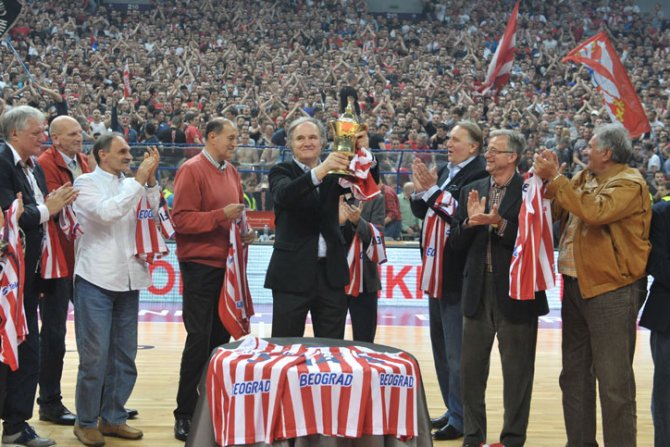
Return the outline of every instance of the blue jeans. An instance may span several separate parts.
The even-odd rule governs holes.
[[[75,331],[80,362],[78,370],[75,400],[76,404],[77,422],[81,427],[91,428],[97,426],[99,416],[106,423],[116,425],[125,423],[127,416],[124,407],[134,387],[137,376],[136,364],[139,291],[114,292],[103,289],[79,277],[76,277],[74,301],[75,313]]]
[[[463,320],[460,300],[454,303],[449,303],[446,297],[441,299],[429,298],[430,335],[434,361],[437,375],[438,382],[443,400],[447,409],[448,423],[458,430],[463,432],[463,407],[461,393],[461,380],[460,373],[462,342]]]
[[[652,357],[654,362],[653,391],[652,394],[652,416],[654,424],[655,436],[654,434],[655,447],[665,447],[670,446],[670,333],[666,332],[652,331],[650,341]]]

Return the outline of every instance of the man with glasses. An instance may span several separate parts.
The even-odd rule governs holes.
[[[491,176],[467,185],[461,190],[457,215],[458,223],[453,226],[449,242],[457,249],[466,252],[462,294],[464,315],[461,366],[461,388],[463,400],[464,428],[464,447],[478,446],[487,441],[487,431],[485,395],[493,343],[497,337],[502,365],[504,386],[504,418],[499,442],[507,447],[519,447],[525,444],[533,382],[538,323],[538,316],[549,312],[545,292],[535,293],[535,299],[525,301],[512,299],[509,295],[509,273],[518,227],[518,219],[522,201],[522,178],[516,170],[525,146],[525,139],[520,133],[510,130],[493,130],[485,154],[486,170]]]

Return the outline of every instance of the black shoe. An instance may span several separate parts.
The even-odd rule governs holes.
[[[446,412],[443,415],[437,418],[431,419],[431,425],[433,429],[439,429],[443,427],[448,424],[448,416]]]
[[[59,425],[74,426],[76,418],[74,414],[69,411],[61,402],[56,403],[40,405],[39,410],[39,420],[51,422]]]
[[[175,438],[182,441],[186,441],[190,430],[191,423],[190,419],[184,418],[178,418],[175,420],[174,431]]]
[[[137,409],[124,408],[127,414],[127,418],[130,419],[135,419],[138,415],[139,413]]]
[[[454,440],[463,437],[463,433],[451,425],[447,424],[445,426],[433,433],[433,440]]]

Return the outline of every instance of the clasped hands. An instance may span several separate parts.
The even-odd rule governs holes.
[[[478,190],[471,190],[468,195],[467,207],[468,215],[467,226],[491,225],[496,227],[502,223],[503,219],[499,214],[497,205],[492,206],[490,211],[486,213],[486,203],[487,199],[485,196],[480,199]]]

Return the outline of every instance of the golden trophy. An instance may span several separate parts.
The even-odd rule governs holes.
[[[329,127],[334,136],[333,152],[340,152],[346,154],[351,160],[356,152],[356,134],[366,129],[365,125],[361,123],[355,113],[354,102],[354,98],[350,96],[346,99],[348,103],[343,114],[340,115],[337,120],[328,122]],[[342,176],[354,176],[353,172],[349,170],[331,170],[327,173]]]

